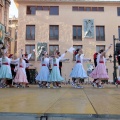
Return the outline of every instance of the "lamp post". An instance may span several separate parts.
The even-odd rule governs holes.
[[[120,39],[116,38],[115,39],[115,35],[113,35],[113,41],[114,53],[113,54],[114,58],[113,56],[114,62],[113,60],[114,64],[114,70],[113,75],[114,85],[117,80],[117,71],[116,60],[116,55],[117,55],[116,51],[117,53],[116,48],[116,42],[114,41],[119,40],[120,42]]]

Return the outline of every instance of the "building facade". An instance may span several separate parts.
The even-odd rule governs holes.
[[[8,26],[9,16],[9,12],[10,0],[0,0],[0,23],[1,23],[6,27],[6,31],[8,31]]]
[[[34,54],[31,58],[32,62],[37,69],[39,69],[39,61],[37,57],[39,53],[38,52],[37,50],[40,49],[40,44],[46,45],[45,49],[47,50],[50,55],[53,54],[54,49],[56,48],[62,53],[69,48],[73,46],[74,48],[78,48],[82,47],[86,58],[91,58],[93,63],[93,55],[97,50],[97,53],[100,49],[104,49],[107,48],[112,42],[113,44],[113,35],[114,35],[119,38],[120,34],[120,2],[116,0],[117,1],[91,0],[92,1],[86,0],[75,0],[77,1],[71,0],[25,0],[27,1],[21,0],[15,0],[16,4],[18,4],[19,15],[18,32],[18,37],[17,50],[19,55],[21,48],[25,51],[24,52],[30,53],[35,47],[36,51],[36,57]],[[69,75],[72,68],[75,63],[73,54],[67,53],[65,57],[70,59],[70,61],[63,64],[63,76],[67,79],[69,79]],[[108,71],[110,78],[110,80],[113,80],[112,73],[113,75],[113,63],[108,62],[106,63],[107,65]],[[110,53],[113,57],[113,48],[107,53],[106,57],[109,57]],[[85,69],[87,69],[88,64],[90,63],[85,63]]]
[[[9,30],[9,25],[8,27],[9,19],[9,7],[11,2],[9,1],[11,0],[0,0],[0,40],[6,43],[6,42],[10,40],[9,33],[8,34]]]
[[[17,19],[14,15],[12,18],[9,18],[9,32],[12,39],[11,40],[9,43],[10,45],[10,49],[9,50],[11,54],[16,54],[17,52],[17,40],[18,26],[18,17]]]

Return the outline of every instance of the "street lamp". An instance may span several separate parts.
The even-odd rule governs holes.
[[[117,72],[116,59],[116,54],[117,56],[116,51],[117,53],[116,48],[116,42],[114,41],[119,40],[120,42],[120,39],[119,38],[115,38],[115,35],[113,35],[113,43],[114,47],[113,45],[114,49],[114,55],[113,53],[114,58],[113,56],[114,62],[113,60],[114,64],[114,70],[113,75],[114,85],[117,80]]]

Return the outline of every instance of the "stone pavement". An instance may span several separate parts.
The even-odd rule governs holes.
[[[54,88],[48,89],[44,89],[38,88],[38,86],[30,86],[30,88],[12,88],[0,89],[0,120],[8,120],[4,118],[7,117],[10,119],[11,115],[12,116],[11,120],[15,120],[13,118],[17,117],[15,116],[25,117],[24,114],[29,114],[30,119],[27,120],[30,120],[35,120],[41,116],[49,116],[49,120],[53,120],[55,119],[52,117],[58,117],[55,120],[73,120],[72,117],[75,120],[78,120],[81,116],[83,120],[91,119],[93,120],[97,118],[97,120],[103,120],[101,119],[107,120],[111,118],[116,119],[120,119],[120,90],[119,86],[117,89],[114,85],[106,85],[105,88],[101,89],[94,88],[93,89],[91,85],[84,85],[85,89],[77,89],[73,88],[70,86],[63,86],[62,88],[58,89],[52,89]],[[64,119],[59,119],[64,116]],[[24,120],[22,117],[21,120]],[[26,120],[28,119],[26,117],[25,120]],[[34,119],[31,118],[33,117]],[[20,119],[15,119],[18,120]]]

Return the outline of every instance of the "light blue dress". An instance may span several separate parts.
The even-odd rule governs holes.
[[[59,65],[59,61],[62,59],[60,58],[53,58],[52,63],[53,61],[52,66],[53,66],[52,70],[50,74],[49,81],[52,82],[63,82],[64,80],[64,79],[60,74]]]
[[[41,67],[39,72],[36,78],[36,81],[44,81],[48,82],[49,78],[49,71],[48,67],[49,63],[49,58],[42,58],[41,61]]]
[[[82,62],[83,64],[83,59],[82,55],[78,55],[77,53],[76,58],[76,63],[73,68],[70,74],[70,77],[75,78],[82,78],[83,79],[88,78],[87,74],[83,67]]]
[[[0,79],[12,79],[12,75],[10,65],[11,60],[7,57],[0,59],[2,60],[2,64],[0,68]]]

